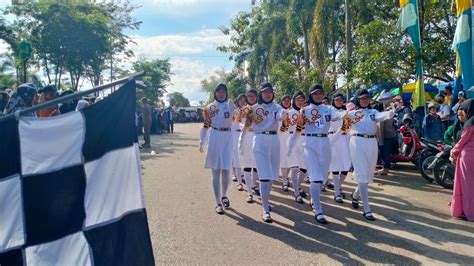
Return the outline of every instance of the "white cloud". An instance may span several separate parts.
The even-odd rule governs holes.
[[[174,92],[180,92],[192,102],[196,103],[202,100],[207,100],[208,96],[207,94],[201,91],[201,80],[202,80],[214,74],[218,70],[222,68],[218,67],[211,67],[204,65],[201,61],[187,58],[181,58],[179,59],[171,59],[172,70],[173,74],[171,82],[173,84],[166,88],[169,93]]]
[[[201,91],[201,80],[213,75],[215,71],[225,68],[230,64],[225,54],[216,52],[215,48],[220,45],[226,45],[230,42],[229,37],[224,35],[218,29],[207,29],[197,32],[178,35],[165,35],[149,37],[134,36],[133,39],[137,44],[130,47],[134,52],[136,57],[141,57],[149,59],[156,58],[170,58],[172,69],[171,85],[167,88],[168,92],[181,92],[194,104],[202,100],[206,100],[208,96]]]
[[[223,34],[218,29],[205,29],[198,32],[188,34],[174,35],[164,35],[148,37],[136,36],[131,36],[136,44],[130,47],[138,57],[168,57],[188,55],[198,54],[206,52],[215,52],[215,47],[222,45],[226,45],[230,43],[230,37]]]

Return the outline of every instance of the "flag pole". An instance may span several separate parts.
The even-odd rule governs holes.
[[[22,116],[26,114],[33,113],[40,110],[56,105],[76,99],[84,96],[110,88],[110,87],[122,84],[132,80],[138,79],[146,75],[143,71],[134,74],[128,77],[117,80],[110,83],[99,86],[88,90],[75,92],[75,93],[60,97],[47,102],[43,103],[21,110],[19,110],[17,114],[11,114],[4,116],[0,116],[0,123],[12,119],[14,119],[16,115],[18,116]]]

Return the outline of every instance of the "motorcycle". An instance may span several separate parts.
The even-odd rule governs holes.
[[[441,186],[448,189],[452,189],[454,185],[454,179],[455,169],[454,165],[450,162],[450,154],[452,147],[448,145],[446,145],[445,149],[437,154],[435,158],[429,167],[433,169],[434,177],[435,181]]]
[[[403,117],[402,124],[399,130],[401,140],[401,144],[399,148],[399,153],[390,155],[392,162],[411,162],[415,165],[419,165],[421,156],[421,151],[424,149],[420,143],[420,139],[415,131],[411,125],[413,121],[412,117],[408,113]]]
[[[435,159],[436,154],[445,149],[444,144],[435,142],[429,141],[425,139],[421,139],[420,143],[424,150],[420,154],[420,162],[418,166],[420,173],[425,180],[430,183],[433,183],[435,180],[432,163]]]

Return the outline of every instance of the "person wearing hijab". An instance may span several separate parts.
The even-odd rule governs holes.
[[[239,113],[241,122],[241,126],[242,132],[240,132],[238,149],[242,160],[241,162],[244,170],[244,178],[247,189],[247,203],[253,203],[253,193],[259,195],[259,190],[257,186],[257,174],[255,157],[252,148],[253,140],[255,133],[251,127],[251,121],[248,116],[253,106],[257,104],[257,91],[251,88],[246,94],[246,105],[241,109]],[[247,132],[244,134],[242,133]]]
[[[359,89],[355,95],[355,103],[357,108],[346,115],[350,118],[350,132],[351,136],[349,144],[349,149],[354,171],[352,176],[358,185],[356,190],[352,195],[352,207],[356,209],[359,207],[359,198],[362,198],[363,204],[363,217],[371,221],[375,220],[369,204],[368,191],[368,184],[373,182],[373,179],[378,156],[378,145],[375,136],[378,122],[393,118],[394,114],[393,110],[382,112],[369,108],[370,100],[370,95],[367,89]]]
[[[36,88],[33,83],[26,83],[21,85],[14,91],[9,100],[5,108],[4,114],[12,114],[16,112],[33,106],[33,103],[37,97]],[[24,114],[24,116],[35,116],[35,113],[31,113],[29,114]]]
[[[335,192],[334,200],[338,203],[343,203],[342,185],[350,169],[352,164],[349,152],[349,139],[347,134],[349,121],[345,119],[341,120],[332,121],[329,131],[329,137],[331,145],[331,157],[330,172],[332,173],[334,184],[334,194]],[[344,98],[342,94],[338,93],[333,96],[332,105],[341,116],[345,113]],[[346,125],[343,130],[344,123]]]
[[[444,139],[445,143],[451,145],[455,145],[459,140],[460,139],[463,127],[466,120],[466,113],[460,105],[457,109],[457,118],[455,123],[449,127],[448,128],[444,135]]]
[[[288,165],[287,150],[287,143],[289,136],[288,128],[289,122],[289,117],[285,117],[284,121],[279,122],[279,127],[280,129],[278,134],[280,142],[280,168],[282,180],[282,190],[287,193],[289,186],[289,177],[290,169]],[[291,96],[286,95],[281,98],[280,104],[282,108],[288,111],[291,110]]]
[[[227,192],[231,181],[230,176],[230,172],[232,169],[232,136],[231,132],[232,122],[232,115],[235,109],[234,104],[229,102],[227,88],[225,84],[218,84],[214,91],[214,101],[204,109],[204,125],[200,132],[200,143],[199,148],[200,152],[204,152],[204,147],[206,140],[208,131],[210,131],[208,140],[209,140],[205,164],[205,168],[212,170],[212,186],[214,197],[216,204],[215,210],[217,214],[225,214],[224,208],[230,208],[230,202],[227,196]]]
[[[322,211],[320,192],[321,194],[321,187],[328,174],[331,161],[331,151],[330,142],[328,136],[329,131],[332,121],[340,120],[341,114],[332,106],[323,104],[324,91],[322,85],[313,85],[310,89],[308,100],[309,105],[301,109],[295,134],[293,134],[290,140],[290,148],[300,135],[303,127],[305,136],[304,141],[304,157],[310,181],[310,186],[311,204],[315,215],[315,219],[318,223],[325,224],[328,223]]]
[[[455,217],[459,217],[467,219],[469,221],[474,221],[474,166],[472,162],[474,159],[474,99],[469,99],[462,103],[459,109],[465,113],[466,120],[462,128],[459,139],[456,143],[451,152],[451,159],[455,166],[455,174],[453,192],[451,203],[451,215]]]
[[[292,145],[289,138],[286,144],[287,149],[288,164],[291,169],[290,174],[296,203],[304,204],[303,198],[307,197],[306,193],[301,186],[301,181],[305,178],[307,172],[304,157],[303,138],[298,138]],[[294,134],[296,130],[298,122],[298,118],[300,113],[301,108],[303,108],[305,104],[305,96],[303,92],[299,92],[294,95],[292,102],[292,108],[288,112],[289,125],[288,130],[290,136]],[[291,148],[291,153],[288,152]],[[301,134],[303,134],[304,128]],[[290,149],[290,145],[292,146]]]
[[[79,111],[89,106],[89,104],[90,106],[89,101],[85,100],[79,100],[76,106],[75,111]]]
[[[242,177],[243,177],[242,172],[242,167],[241,158],[238,147],[239,139],[240,135],[242,131],[241,124],[241,118],[239,114],[246,104],[246,99],[244,94],[241,94],[235,99],[234,104],[236,108],[233,114],[232,132],[233,144],[233,155],[232,159],[233,169],[235,174],[236,180],[234,180],[238,182],[237,187],[238,192],[243,190]]]
[[[273,221],[270,214],[269,197],[273,181],[277,179],[279,175],[280,161],[280,144],[277,133],[280,121],[284,119],[287,111],[278,104],[274,102],[274,93],[273,86],[269,83],[265,83],[260,86],[260,91],[258,95],[258,104],[254,105],[248,114],[248,118],[255,133],[253,141],[253,150],[255,157],[258,172],[258,176],[260,183],[260,192],[262,204],[262,212],[263,210],[262,220],[267,223],[271,223]],[[241,134],[246,135],[246,129]]]

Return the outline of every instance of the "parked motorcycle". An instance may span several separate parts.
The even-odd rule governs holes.
[[[448,145],[446,145],[445,149],[437,154],[432,162],[429,167],[433,169],[434,177],[436,182],[443,187],[448,189],[452,189],[454,185],[454,179],[455,169],[454,165],[450,162],[450,154],[452,147]]]
[[[421,152],[423,148],[420,143],[420,140],[416,132],[412,126],[413,120],[410,114],[405,114],[402,121],[402,125],[399,130],[401,142],[400,141],[399,153],[390,155],[393,162],[411,162],[416,165],[420,164]]]
[[[420,143],[423,148],[420,154],[420,162],[418,166],[419,171],[422,176],[427,182],[431,183],[435,181],[434,176],[433,167],[430,167],[432,163],[435,159],[436,154],[445,149],[444,144],[440,143],[433,142],[422,138]]]

